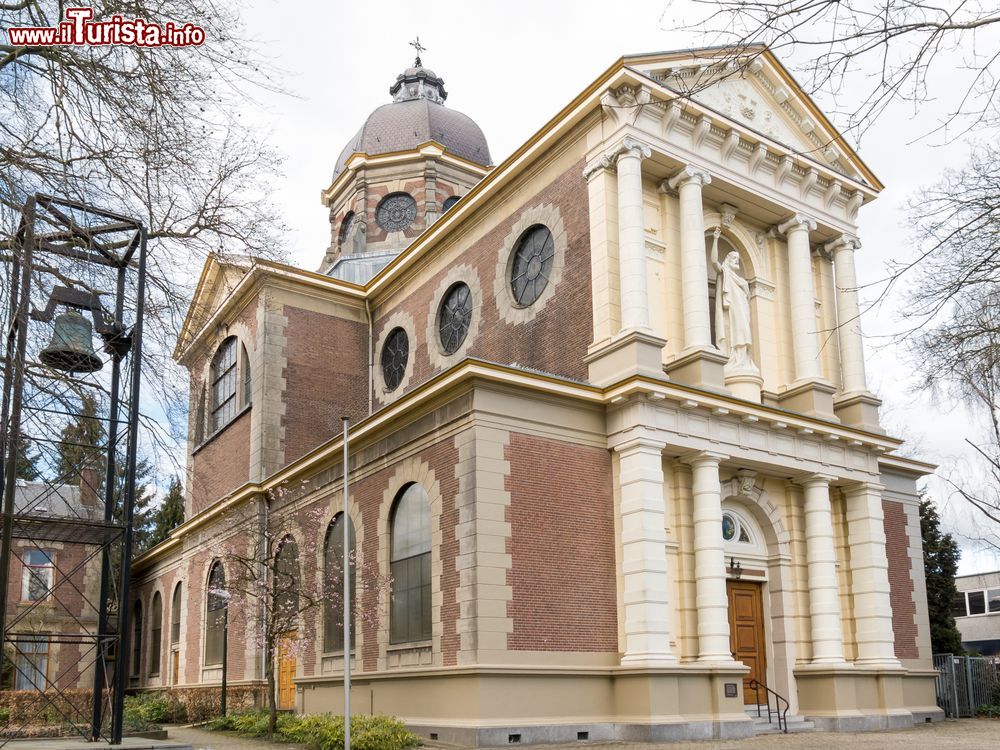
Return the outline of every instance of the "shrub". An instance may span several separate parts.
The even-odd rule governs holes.
[[[154,692],[143,692],[125,697],[125,716],[131,714],[136,721],[148,724],[179,723],[186,721],[187,713],[185,706],[172,693]]]
[[[344,722],[342,717],[327,714],[300,716],[282,714],[278,716],[275,739],[303,744],[313,750],[344,750]],[[399,750],[420,745],[420,738],[408,731],[402,722],[396,718],[382,715],[358,715],[351,718],[352,749],[357,750]],[[212,730],[231,731],[250,736],[267,736],[268,714],[262,711],[251,711],[217,719],[210,724]]]
[[[5,707],[0,707],[0,724],[7,724],[10,720],[10,710]]]
[[[977,708],[976,715],[980,717],[991,718],[1000,718],[1000,705],[982,705]]]

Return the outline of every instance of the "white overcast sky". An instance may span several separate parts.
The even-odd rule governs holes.
[[[673,49],[699,44],[699,40],[676,31],[675,18],[694,15],[683,0],[635,0],[626,2],[492,0],[471,2],[315,2],[286,3],[256,0],[243,8],[248,34],[261,41],[270,60],[285,72],[282,83],[292,96],[266,96],[249,116],[270,130],[273,145],[283,154],[284,173],[273,178],[277,202],[291,230],[286,246],[292,263],[312,269],[318,266],[329,237],[329,225],[318,195],[329,183],[337,154],[374,107],[389,101],[388,87],[414,57],[409,43],[417,34],[426,48],[422,62],[445,79],[449,106],[472,116],[486,132],[494,163],[499,163],[622,54]],[[927,142],[906,145],[933,122],[933,104],[916,113],[901,106],[891,111],[865,137],[860,154],[887,186],[876,203],[862,209],[859,272],[862,284],[882,277],[886,261],[910,257],[902,208],[907,197],[948,167],[962,164],[968,149],[963,143],[940,147]],[[917,456],[949,468],[962,452],[963,438],[976,436],[971,417],[962,409],[905,389],[915,373],[892,343],[898,298],[865,315],[871,387],[885,400],[884,416],[892,431],[917,447]],[[931,483],[948,525],[970,534],[976,525],[967,509],[949,497],[943,482]],[[962,573],[1000,569],[1000,561],[964,542]],[[937,80],[946,82],[949,71],[942,69]]]

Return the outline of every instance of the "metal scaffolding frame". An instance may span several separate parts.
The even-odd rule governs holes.
[[[128,675],[129,591],[142,351],[142,335],[147,233],[141,222],[76,201],[37,194],[26,200],[16,234],[5,245],[3,289],[8,304],[0,312],[4,334],[2,404],[0,408],[0,484],[3,490],[0,559],[0,679],[6,672],[32,684],[23,703],[0,728],[0,744],[24,735],[27,727],[43,719],[58,732],[119,745],[123,730],[123,704]],[[58,306],[88,313],[111,364],[110,372],[61,368],[38,347]],[[40,448],[49,463],[29,494],[16,475],[27,439]],[[82,418],[100,425],[101,440],[93,443],[68,443],[60,429]],[[39,579],[24,559],[25,550],[64,549],[46,557],[51,565]],[[29,596],[11,596],[11,563],[20,559],[26,580],[35,587]],[[52,671],[48,655],[52,647],[79,655],[77,660]],[[99,406],[97,413],[81,414],[85,397]],[[45,673],[38,669],[38,646],[45,643]],[[92,367],[103,365],[96,352],[90,353]],[[72,466],[65,466],[67,451],[78,458]],[[79,687],[93,669],[91,688]]]

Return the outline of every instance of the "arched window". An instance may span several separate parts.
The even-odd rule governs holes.
[[[344,514],[339,512],[328,527],[324,542],[324,595],[325,599],[324,614],[324,651],[333,651],[342,650],[344,646],[343,619],[343,591],[344,579],[343,572]],[[355,609],[356,570],[353,559],[350,563],[350,608],[353,615]],[[348,553],[353,556],[355,549],[355,534],[352,522],[347,517],[348,545]],[[357,619],[352,616],[352,622]]]
[[[395,501],[390,520],[391,536],[390,571],[393,581],[390,614],[390,643],[401,643],[426,640],[431,637],[431,515],[428,495],[421,486],[415,483],[406,486]]]
[[[230,336],[221,343],[212,360],[210,371],[209,396],[210,410],[209,433],[215,433],[232,421],[241,410],[250,405],[251,401],[252,385],[249,358],[245,348],[235,336]]]
[[[226,624],[226,615],[228,596],[225,586],[225,573],[221,562],[217,561],[212,564],[208,579],[207,600],[207,612],[205,630],[205,666],[221,664],[224,658],[223,635]]]
[[[160,673],[161,665],[162,623],[162,602],[160,592],[155,592],[153,596],[150,615],[151,623],[150,666],[149,670],[151,675],[156,675]]]
[[[274,610],[273,615],[275,627],[282,631],[289,631],[294,630],[297,624],[299,608],[299,584],[300,578],[297,546],[294,540],[289,536],[282,540],[275,558],[274,573]]]
[[[131,668],[131,676],[139,676],[141,671],[142,622],[142,607],[140,602],[136,600],[133,610],[132,633]]]
[[[180,639],[181,621],[182,582],[176,585],[172,598],[171,611],[171,625],[170,640],[171,646],[175,646],[179,644]]]

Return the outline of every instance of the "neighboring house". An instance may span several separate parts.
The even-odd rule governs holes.
[[[7,609],[8,636],[15,639],[16,650],[10,653],[14,667],[3,687],[16,690],[93,688],[94,652],[92,638],[79,638],[81,634],[91,635],[97,632],[101,558],[98,546],[71,541],[79,534],[66,533],[66,522],[103,520],[103,509],[96,492],[99,481],[97,472],[83,471],[79,485],[17,480],[14,498],[15,511],[13,551],[9,569]]]
[[[565,740],[741,737],[753,731],[743,705],[755,702],[754,679],[788,698],[791,711],[830,729],[897,727],[942,716],[935,699],[915,481],[934,468],[895,454],[902,441],[885,433],[866,381],[855,269],[858,212],[883,186],[771,53],[760,50],[742,67],[705,50],[625,56],[602,74],[497,167],[478,125],[445,105],[444,82],[417,61],[389,89],[394,101],[376,109],[341,153],[323,196],[332,236],[317,273],[271,262],[207,261],[175,353],[191,374],[187,521],[133,564],[135,608],[145,614],[134,646],[138,685],[184,689],[219,685],[222,669],[218,589],[233,572],[219,556],[225,545],[250,545],[228,526],[234,508],[255,507],[297,519],[267,567],[307,583],[333,569],[346,521],[359,557],[393,579],[393,592],[378,624],[358,617],[352,657],[356,710],[397,714],[426,737],[479,745]],[[304,617],[294,630],[300,649],[281,651],[277,668],[281,706],[307,712],[340,711],[343,644],[336,611]],[[254,616],[229,620],[229,684],[258,686],[265,675]],[[347,520],[342,513],[341,415],[351,420],[351,489]],[[511,117],[541,118],[517,106],[516,87],[498,68],[495,88],[511,97]],[[366,590],[358,603],[370,612],[376,597]]]
[[[1000,570],[995,572],[955,577],[955,581],[959,594],[954,603],[953,612],[965,649],[987,656],[1000,656]]]

